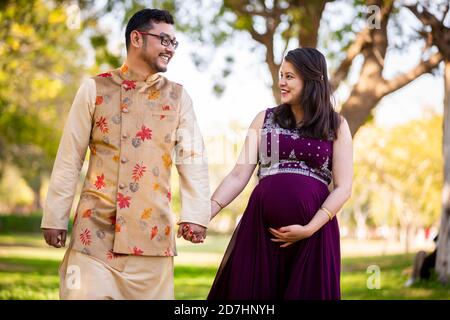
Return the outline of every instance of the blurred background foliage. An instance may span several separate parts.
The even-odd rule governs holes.
[[[133,13],[148,4],[143,1],[108,1],[100,5],[92,1],[2,1],[0,5],[0,161],[0,212],[4,214],[40,212],[65,117],[75,93],[83,76],[120,65],[122,59],[120,51],[109,49],[107,30],[97,21],[105,15],[112,15],[124,26]],[[431,116],[389,129],[376,127],[369,116],[364,127],[355,138],[355,179],[353,197],[344,209],[342,219],[355,234],[362,236],[368,227],[391,226],[410,231],[415,228],[435,226],[440,213],[440,190],[442,186],[442,117],[438,115]],[[208,11],[200,11],[202,1],[190,1],[188,6],[184,1],[152,1],[152,7],[165,8],[175,13],[178,31],[188,34],[192,41],[218,47],[231,39],[236,32],[247,32],[255,38],[255,51],[259,41],[269,30],[260,30],[264,24],[256,14],[263,9],[263,5],[250,1],[245,5],[237,1],[207,2]],[[326,36],[319,37],[318,26],[315,30],[314,21],[308,20],[308,12],[318,12],[325,22],[330,17],[321,15],[326,1],[313,2],[303,7],[284,1],[286,9],[277,13],[281,24],[276,32],[286,44],[296,38],[313,45],[322,42],[331,48],[327,53],[333,70],[338,69],[340,60],[344,59],[345,51],[356,37],[365,11],[365,1],[350,1],[354,9],[353,18]],[[256,183],[254,178],[241,196],[218,218],[218,230],[230,232],[244,210],[249,194]],[[206,137],[210,149],[214,149],[214,143],[220,140],[223,148],[229,148],[236,157],[243,141],[231,141],[222,137]],[[399,8],[393,8],[393,27],[397,32],[392,43],[395,48],[402,49],[406,45],[399,25],[396,21]],[[212,165],[211,170],[212,185],[217,185],[231,168],[223,165]],[[67,22],[70,18],[68,8],[75,4],[80,12],[80,26],[72,29]],[[225,90],[226,76],[232,72],[233,57],[227,56],[221,84],[214,84],[213,88]],[[192,55],[193,60],[200,69],[207,61],[200,51]],[[90,65],[85,64],[88,49],[94,52],[95,62]],[[179,211],[179,195],[174,187],[174,211]],[[230,123],[230,129],[240,133],[246,130]],[[277,9],[266,4],[268,11]],[[268,49],[266,39],[260,41]],[[274,57],[275,65],[281,59]],[[269,67],[272,61],[266,60]]]
[[[330,29],[332,15],[324,13],[325,5],[331,1],[199,1],[71,1],[21,0],[0,2],[0,210],[0,221],[11,215],[39,215],[64,122],[76,91],[83,77],[118,66],[122,61],[123,46],[113,47],[106,27],[98,21],[107,16],[112,17],[123,29],[130,16],[136,11],[147,6],[167,9],[174,13],[179,31],[187,35],[199,49],[191,53],[194,64],[201,70],[207,66],[211,54],[222,45],[233,40],[236,33],[245,33],[254,41],[251,49],[261,57],[274,81],[271,86],[276,100],[276,82],[278,67],[285,50],[296,44],[315,46],[326,46],[332,77],[350,89],[361,84],[367,84],[366,99],[361,99],[360,92],[350,90],[349,98],[337,108],[346,110],[350,123],[354,118],[355,175],[353,196],[340,215],[344,236],[360,238],[371,237],[387,237],[386,230],[397,239],[404,239],[406,251],[412,238],[421,229],[437,228],[441,211],[442,167],[442,114],[429,114],[420,119],[390,128],[375,126],[372,111],[388,91],[379,96],[372,96],[375,87],[390,84],[395,91],[426,72],[441,76],[438,66],[440,59],[429,61],[436,52],[425,40],[426,28],[419,33],[406,33],[398,15],[403,9],[398,1],[342,1],[353,8],[352,16],[334,29]],[[382,26],[390,20],[389,40],[379,52],[384,55],[389,50],[404,50],[414,42],[424,43],[424,54],[418,64],[426,67],[406,82],[393,82],[366,71],[374,67],[371,53],[375,49],[370,37],[389,36]],[[211,231],[230,233],[244,210],[249,196],[257,181],[254,177],[245,190],[214,222]],[[209,153],[213,155],[218,144],[236,158],[243,140],[205,136]],[[386,11],[380,30],[365,31],[364,22],[367,12],[367,5],[373,3]],[[226,78],[233,72],[234,56],[226,55],[219,81],[211,86],[219,96],[226,89]],[[217,186],[233,165],[211,165],[210,170],[212,187]],[[358,54],[363,60],[357,82],[348,79],[350,65]],[[180,208],[176,171],[174,172],[173,209],[177,213]],[[246,129],[230,123],[230,131],[242,133]],[[70,10],[79,10],[80,21],[72,21],[74,17]],[[0,222],[0,231],[7,230],[11,224]],[[361,123],[361,114],[350,111],[365,108]],[[359,39],[366,39],[360,47],[354,47]],[[384,66],[377,64],[379,75],[383,74]],[[88,65],[86,56],[94,56],[93,62]],[[79,27],[71,27],[69,23],[80,23]],[[357,51],[354,56],[348,56],[352,49]]]

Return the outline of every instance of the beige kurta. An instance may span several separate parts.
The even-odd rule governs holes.
[[[173,257],[164,257],[130,256],[123,270],[119,271],[111,267],[98,259],[75,250],[68,250],[61,265],[59,270],[60,280],[60,298],[64,300],[142,300],[174,300],[173,268],[174,270]]]
[[[210,216],[208,171],[204,143],[198,127],[191,99],[183,87],[158,74],[151,76],[144,81],[136,81],[136,77],[125,63],[121,68],[91,78],[80,87],[70,111],[60,144],[52,173],[41,228],[67,229],[72,204],[80,172],[88,146],[90,150],[89,166],[75,215],[73,231],[69,248],[90,256],[120,272],[126,269],[131,256],[170,257],[176,255],[174,223],[176,217],[170,210],[171,193],[170,186],[170,172],[174,160],[180,177],[180,188],[182,208],[179,222],[189,222],[207,226]]]

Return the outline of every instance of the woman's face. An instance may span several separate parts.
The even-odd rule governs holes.
[[[299,105],[300,101],[300,97],[304,84],[303,80],[293,65],[289,61],[284,60],[282,64],[280,69],[279,82],[279,87],[281,94],[281,103],[286,104],[295,105]]]

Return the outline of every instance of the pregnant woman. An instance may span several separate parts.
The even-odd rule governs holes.
[[[236,198],[247,184],[257,165],[259,182],[251,194],[247,207],[232,237],[216,276],[208,297],[209,300],[250,299],[254,300],[271,299],[340,299],[340,245],[338,221],[335,215],[349,198],[351,193],[353,169],[351,134],[346,120],[337,114],[333,108],[325,58],[318,50],[311,48],[299,48],[288,52],[281,65],[279,83],[282,104],[259,113],[251,124],[243,149],[235,166],[214,192],[211,199],[212,219],[228,204]]]

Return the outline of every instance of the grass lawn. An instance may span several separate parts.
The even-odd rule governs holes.
[[[50,248],[44,245],[40,235],[29,234],[17,235],[8,235],[2,234],[0,238],[0,299],[58,299],[58,281],[57,270],[64,251]],[[343,299],[450,299],[450,287],[444,287],[434,281],[419,283],[409,288],[402,287],[410,273],[413,254],[408,255],[393,255],[343,258],[341,281]],[[179,242],[178,247],[179,256],[175,257],[175,291],[177,299],[204,299],[207,295],[229,238],[225,236],[208,236],[207,241],[204,245],[195,245],[184,242]],[[375,266],[380,272],[380,289],[368,289],[367,285],[373,274],[366,271],[369,266]]]

